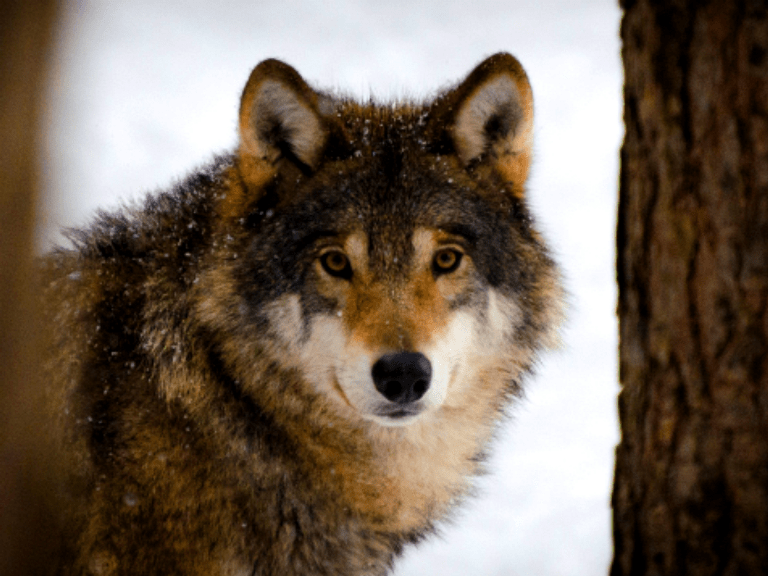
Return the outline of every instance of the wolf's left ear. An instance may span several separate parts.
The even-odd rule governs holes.
[[[449,135],[458,158],[466,166],[476,161],[487,162],[495,166],[505,179],[522,187],[527,177],[531,159],[533,139],[533,102],[532,91],[526,74],[517,59],[506,53],[500,53],[490,57],[477,66],[461,84],[436,102],[439,117],[448,124]]]
[[[242,95],[239,117],[240,146],[239,151],[241,158],[247,163],[261,166],[261,171],[268,171],[282,158],[301,163],[310,169],[316,167],[327,139],[328,131],[319,109],[323,97],[310,88],[296,70],[283,62],[272,59],[261,62],[252,72]]]

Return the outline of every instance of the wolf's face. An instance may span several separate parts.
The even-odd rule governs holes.
[[[530,157],[532,114],[530,89],[519,63],[504,55],[480,65],[463,84],[426,106],[362,106],[312,91],[294,70],[273,60],[256,67],[241,103],[239,165],[244,190],[223,200],[221,210],[240,246],[235,275],[243,320],[257,329],[262,351],[272,355],[275,363],[298,370],[315,393],[352,418],[361,418],[386,426],[403,426],[481,397],[485,403],[501,405],[504,397],[517,391],[517,381],[554,322],[558,287],[553,265],[534,230],[522,195]]]
[[[446,227],[417,226],[407,232],[378,239],[361,227],[330,232],[307,248],[313,256],[298,291],[281,296],[268,306],[270,330],[286,344],[304,372],[305,378],[327,397],[351,407],[364,418],[389,426],[404,425],[439,408],[450,394],[457,395],[487,369],[507,365],[513,337],[522,318],[518,304],[492,287],[477,265],[477,240]],[[384,246],[374,246],[373,242],[384,242]]]

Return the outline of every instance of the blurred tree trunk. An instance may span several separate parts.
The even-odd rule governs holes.
[[[615,554],[611,575],[743,575],[768,573],[768,12],[765,0],[626,0],[621,32],[625,73],[625,139],[621,153],[620,198],[617,236],[620,334],[620,415],[623,438],[618,448],[613,502]]]
[[[41,432],[43,425],[41,387],[36,371],[40,361],[36,350],[34,289],[32,267],[34,221],[37,183],[40,113],[43,103],[47,54],[52,46],[52,31],[56,2],[52,0],[1,0],[0,8],[0,575],[20,576],[44,573],[55,542],[50,468],[51,452]]]

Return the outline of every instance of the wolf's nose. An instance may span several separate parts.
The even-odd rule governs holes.
[[[419,400],[429,388],[432,370],[429,360],[422,353],[404,352],[385,354],[373,365],[372,376],[377,390],[390,401],[403,404]]]

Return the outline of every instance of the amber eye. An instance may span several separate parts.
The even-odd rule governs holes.
[[[352,275],[352,271],[349,260],[345,254],[336,250],[327,252],[320,257],[320,262],[325,271],[332,276],[346,279],[350,279]]]
[[[433,265],[433,269],[436,274],[443,274],[452,272],[456,270],[460,264],[463,254],[459,251],[455,249],[450,249],[446,248],[439,251],[435,254]]]

